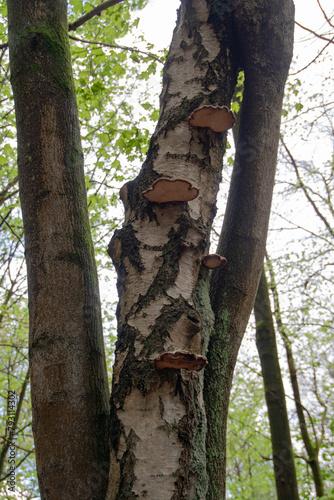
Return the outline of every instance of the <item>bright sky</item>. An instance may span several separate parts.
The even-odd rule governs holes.
[[[141,20],[139,26],[140,29],[145,32],[148,40],[153,42],[157,48],[162,48],[169,44],[172,36],[172,32],[176,22],[176,12],[180,4],[180,0],[150,0],[148,4],[140,15]],[[301,24],[312,29],[319,29],[325,24],[325,20],[316,0],[295,0],[295,7],[296,11],[295,18]],[[311,38],[308,34],[299,28],[296,28],[296,41],[298,44],[300,39]],[[321,4],[326,12],[330,12],[333,5],[333,0],[321,0]]]
[[[180,4],[180,0],[150,0],[148,4],[140,15],[140,19],[139,27],[146,35],[147,41],[152,41],[158,49],[162,49],[170,44],[173,30],[176,23],[176,13]]]

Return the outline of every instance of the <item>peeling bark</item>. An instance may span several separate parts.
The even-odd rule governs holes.
[[[18,160],[20,195],[23,215],[28,282],[30,329],[29,345],[33,422],[37,467],[41,497],[49,499],[104,499],[107,483],[109,456],[107,437],[108,399],[107,377],[101,323],[99,295],[93,249],[89,228],[78,117],[67,33],[67,2],[63,0],[52,2],[45,0],[8,0],[9,37],[11,80],[14,94],[18,139]]]
[[[205,444],[206,421],[202,394],[203,384],[203,373],[169,369],[156,370],[152,361],[166,351],[187,351],[199,355],[205,355],[213,320],[208,293],[209,271],[201,265],[201,258],[208,252],[210,230],[216,209],[216,198],[221,176],[222,160],[227,134],[190,126],[187,119],[195,109],[206,104],[229,106],[236,79],[237,67],[231,56],[232,50],[228,43],[230,24],[220,25],[210,9],[210,3],[202,0],[182,1],[178,16],[178,20],[164,71],[160,118],[151,141],[147,158],[138,177],[121,189],[121,196],[125,209],[125,221],[122,229],[116,231],[108,248],[118,274],[119,305],[118,310],[119,327],[111,404],[111,432],[112,462],[108,499],[135,498],[170,499],[205,498],[207,487]],[[150,203],[141,195],[160,177],[186,180],[199,189],[198,197],[188,202]]]

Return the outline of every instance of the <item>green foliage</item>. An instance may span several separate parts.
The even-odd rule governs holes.
[[[238,363],[236,368],[229,410],[227,438],[227,457],[226,498],[238,500],[248,500],[259,499],[268,500],[276,498],[274,483],[274,475],[272,463],[269,424],[264,405],[264,393],[260,376],[252,366],[258,368],[258,359],[252,359],[248,357],[249,364]]]

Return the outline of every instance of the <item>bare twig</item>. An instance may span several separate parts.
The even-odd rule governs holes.
[[[84,43],[90,44],[107,47],[110,48],[114,48],[123,50],[127,50],[133,52],[142,54],[152,58],[153,59],[159,61],[157,62],[162,62],[161,59],[153,54],[131,47],[114,44],[109,44],[101,42],[95,41],[91,41],[82,39],[69,35],[69,38],[75,41],[78,41]]]
[[[20,466],[28,456],[32,453],[34,453],[35,449],[35,447],[28,452],[26,454],[16,465],[16,469],[19,469]],[[0,481],[4,481],[8,477],[10,476],[12,472],[10,470],[6,475],[0,478]]]
[[[18,181],[18,176],[16,176],[12,181],[8,182],[8,183],[5,187],[0,193],[0,205],[4,204],[3,203],[7,198],[7,194],[13,186],[15,186]],[[10,195],[16,194],[18,191],[17,189],[15,192]]]
[[[300,176],[299,171],[296,160],[295,160],[287,146],[281,135],[281,141],[287,154],[289,155],[290,161],[294,168],[298,182],[304,193],[307,199],[313,208],[317,216],[320,218],[331,235],[334,236],[334,231],[327,220],[321,212],[314,201],[311,197],[307,188],[303,182]]]
[[[334,26],[331,22],[323,8],[322,5],[321,5],[319,0],[317,0],[318,5],[324,17],[329,25],[334,28]]]
[[[78,19],[72,23],[70,23],[68,27],[69,31],[74,31],[79,27],[83,25],[86,22],[96,16],[102,14],[100,13],[107,9],[125,0],[106,0],[108,1],[102,3],[94,8],[89,12]]]
[[[334,37],[330,38],[328,38],[324,36],[317,33],[309,28],[306,27],[302,25],[296,21],[295,20],[295,24],[299,26],[300,28],[304,29],[304,30],[309,32],[318,38],[330,43],[334,43]]]
[[[17,350],[17,351],[24,359],[28,360],[28,358],[21,350],[21,348],[20,348],[14,344],[12,344],[0,343],[0,347],[9,347]]]
[[[20,237],[14,230],[1,215],[0,216],[0,217],[5,225],[9,228],[10,232],[17,238],[24,248],[24,244],[21,238]]]
[[[314,63],[320,56],[324,51],[330,44],[332,42],[328,42],[315,57],[312,61],[302,68],[296,72],[292,73],[289,73],[289,76],[293,76],[298,74],[306,69]]]

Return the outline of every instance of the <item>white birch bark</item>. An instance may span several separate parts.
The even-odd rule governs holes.
[[[190,127],[187,117],[200,105],[228,105],[232,94],[221,90],[233,88],[230,82],[235,77],[224,74],[222,60],[226,59],[226,47],[222,45],[222,38],[209,22],[210,11],[206,1],[200,0],[182,2],[168,58],[165,66],[160,118],[150,146],[147,159],[137,179],[122,188],[121,197],[125,207],[125,220],[123,228],[115,233],[108,249],[117,270],[120,301],[118,310],[119,332],[114,370],[111,433],[112,438],[111,469],[108,499],[123,498],[175,499],[180,498],[205,498],[206,490],[205,455],[205,432],[206,424],[202,393],[202,373],[183,370],[164,369],[159,371],[154,368],[153,360],[165,351],[185,350],[197,354],[205,355],[213,319],[208,298],[208,271],[201,266],[201,257],[208,251],[210,229],[216,208],[216,197],[221,177],[222,161],[226,134],[213,132],[206,128]],[[141,193],[160,177],[186,180],[199,189],[199,196],[192,201],[158,204],[145,200]]]

